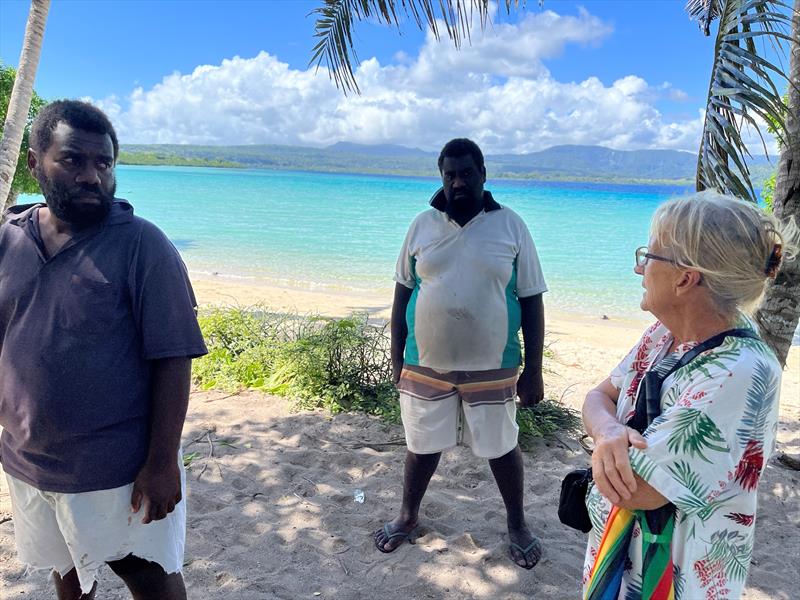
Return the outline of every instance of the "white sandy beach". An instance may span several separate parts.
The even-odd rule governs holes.
[[[544,558],[532,572],[512,565],[506,554],[507,544],[503,506],[487,465],[462,447],[446,452],[424,502],[416,539],[391,554],[381,554],[373,547],[370,532],[392,516],[399,502],[404,449],[402,428],[362,415],[329,415],[320,411],[292,412],[288,400],[251,392],[236,394],[194,391],[184,432],[184,451],[198,453],[188,470],[188,525],[185,577],[191,599],[387,599],[557,599],[578,597],[585,536],[559,524],[555,511],[560,479],[567,470],[588,462],[575,440],[543,442],[526,455],[526,508],[529,522],[544,543]],[[547,392],[578,408],[586,391],[603,378],[639,337],[646,320],[637,314],[628,322],[602,319],[602,315],[569,315],[548,304],[548,340],[556,356],[546,377]],[[784,469],[772,459],[761,482],[756,544],[746,596],[750,600],[789,600],[797,597],[800,581],[800,473]],[[363,309],[380,318],[388,317],[391,297],[331,294],[235,283],[219,278],[193,279],[200,305],[219,303],[250,305],[259,303],[274,309],[335,316]],[[50,599],[52,595],[45,576],[24,577],[24,569],[14,559],[13,528],[4,481],[0,485],[0,598]],[[794,347],[783,380],[778,451],[800,455],[800,348]],[[122,586],[107,569],[103,574],[97,598],[128,598]],[[365,501],[357,504],[352,497],[356,490],[364,490]]]

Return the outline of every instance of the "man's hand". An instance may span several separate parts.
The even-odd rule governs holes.
[[[601,493],[614,505],[631,499],[632,495],[637,491],[637,484],[630,464],[629,453],[630,446],[642,449],[647,448],[647,441],[639,432],[620,423],[610,423],[602,426],[593,435],[595,445],[592,457],[592,473],[594,481]]]
[[[517,394],[519,398],[521,408],[531,408],[540,402],[544,396],[544,384],[541,371],[531,372],[524,368],[517,382]]]
[[[176,460],[172,460],[167,464],[156,468],[146,463],[135,479],[131,499],[132,512],[137,513],[143,508],[142,524],[147,524],[153,521],[164,519],[168,514],[174,510],[176,504],[181,501],[180,471]]]

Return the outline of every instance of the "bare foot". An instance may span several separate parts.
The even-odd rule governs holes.
[[[417,525],[417,520],[405,520],[398,517],[393,520],[385,524],[379,529],[374,532],[373,536],[376,548],[382,552],[388,553],[393,551],[405,541],[406,541]]]

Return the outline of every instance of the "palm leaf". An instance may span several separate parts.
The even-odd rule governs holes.
[[[690,494],[681,496],[674,501],[676,507],[680,510],[682,519],[692,515],[706,514],[709,510],[711,505],[704,499],[709,496],[710,488],[702,483],[699,476],[694,470],[688,462],[684,461],[678,461],[667,468],[675,479],[685,488],[689,490]]]
[[[722,530],[711,535],[711,548],[706,556],[706,560],[721,561],[725,566],[726,575],[733,580],[744,580],[747,574],[751,552],[751,542],[743,535],[735,531]]]
[[[676,461],[674,464],[669,466],[668,469],[676,480],[684,487],[690,491],[698,500],[701,500],[709,495],[710,488],[703,484],[699,476],[688,462],[684,461]]]
[[[324,64],[334,82],[344,93],[359,92],[352,64],[358,61],[352,40],[352,29],[356,22],[371,19],[385,25],[399,27],[403,17],[410,17],[420,29],[429,29],[439,41],[441,24],[457,49],[464,39],[470,40],[470,29],[474,15],[478,16],[481,28],[485,27],[489,20],[490,0],[323,0],[323,4],[310,13],[316,16],[314,37],[317,41],[313,47],[309,64],[316,64],[317,68]],[[504,0],[507,13],[522,4],[525,0]]]
[[[772,410],[775,399],[774,393],[777,387],[777,382],[774,374],[768,365],[759,360],[755,365],[750,386],[747,391],[745,408],[741,427],[737,429],[737,436],[743,448],[751,440],[763,440],[768,418]]]
[[[642,575],[637,573],[632,573],[632,577],[627,583],[626,591],[624,600],[642,600]]]
[[[753,201],[758,201],[746,159],[751,155],[742,138],[742,126],[751,126],[758,133],[766,154],[767,148],[757,118],[777,124],[777,135],[782,141],[785,129],[785,113],[776,81],[786,81],[785,69],[766,59],[755,43],[760,40],[782,49],[782,43],[792,39],[787,35],[791,22],[791,7],[779,0],[689,0],[686,9],[691,18],[698,20],[705,34],[709,35],[711,22],[718,18],[719,26],[715,43],[714,59],[707,101],[701,145],[698,157],[696,184],[698,190],[712,189]]]
[[[683,453],[698,457],[707,462],[713,462],[705,456],[704,449],[728,453],[729,449],[720,431],[711,419],[704,413],[698,410],[689,408],[682,408],[675,411],[673,419],[675,424],[666,444],[672,453]]]
[[[698,21],[701,29],[706,36],[710,35],[710,26],[711,22],[719,17],[722,11],[723,0],[690,0],[686,6],[686,10],[689,14],[691,18]]]
[[[675,564],[673,568],[673,576],[674,594],[674,598],[679,599],[683,597],[683,591],[685,587],[686,579],[679,565]]]
[[[632,470],[646,481],[649,480],[657,465],[642,452],[637,449],[632,449],[630,455],[630,461]]]

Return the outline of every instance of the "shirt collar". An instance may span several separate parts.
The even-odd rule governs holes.
[[[115,198],[110,211],[107,221],[107,225],[114,225],[132,222],[134,213],[132,205],[123,199]],[[24,227],[26,223],[34,212],[40,208],[47,205],[42,202],[24,205],[16,205],[9,208],[6,212],[7,221],[11,224]]]
[[[442,212],[445,212],[446,202],[447,202],[444,193],[443,188],[440,188],[432,197],[429,204],[434,208]],[[501,209],[501,205],[495,201],[490,191],[483,191],[483,208],[484,212],[488,212]]]

